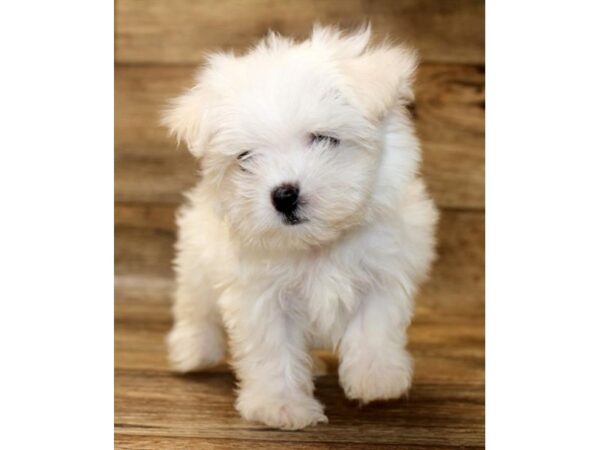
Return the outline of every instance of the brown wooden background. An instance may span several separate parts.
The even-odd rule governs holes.
[[[476,0],[117,0],[115,23],[115,312],[115,433],[118,448],[247,448],[249,442],[264,449],[282,440],[303,448],[366,448],[392,445],[404,448],[482,447],[483,443],[484,343],[484,78],[484,1]],[[354,27],[369,19],[376,33],[409,42],[419,50],[422,62],[417,78],[415,115],[424,153],[423,173],[442,214],[439,232],[439,257],[431,277],[418,300],[417,312],[411,332],[411,348],[416,358],[415,384],[409,399],[359,409],[345,400],[337,384],[334,359],[329,361],[331,374],[317,380],[317,395],[326,405],[331,424],[296,433],[281,433],[242,422],[233,409],[233,376],[223,367],[210,374],[176,377],[167,371],[162,338],[169,326],[168,305],[172,274],[170,266],[174,236],[173,212],[181,200],[181,192],[194,183],[196,165],[184,149],[178,149],[157,121],[165,101],[191,84],[192,73],[206,51],[222,48],[244,48],[270,29],[302,38],[316,21]]]

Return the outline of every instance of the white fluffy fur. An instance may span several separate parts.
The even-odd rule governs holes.
[[[369,28],[345,35],[335,29],[316,27],[310,39],[298,43],[272,33],[245,55],[214,54],[200,71],[194,87],[175,100],[164,121],[202,162],[204,179],[190,191],[178,217],[179,235],[176,260],[177,286],[174,309],[175,325],[168,338],[170,360],[176,370],[184,372],[215,365],[225,358],[227,337],[240,389],[236,407],[244,418],[283,429],[296,429],[326,421],[322,406],[313,396],[310,348],[330,349],[338,352],[340,382],[348,398],[366,402],[400,397],[410,388],[412,364],[406,349],[406,329],[411,319],[413,297],[434,256],[434,230],[437,214],[418,173],[421,152],[404,105],[412,98],[411,83],[417,60],[413,52],[389,45],[371,46]],[[300,184],[304,224],[286,225],[271,204],[271,189],[286,181]],[[337,137],[340,145],[310,141],[311,132]],[[242,161],[236,157],[243,152],[250,152]]]

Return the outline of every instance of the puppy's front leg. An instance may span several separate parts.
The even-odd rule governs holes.
[[[276,292],[270,289],[259,292],[255,290],[250,291],[235,287],[227,289],[219,301],[230,337],[232,360],[239,382],[239,395],[235,406],[245,420],[258,421],[272,427],[286,429],[297,429],[327,421],[322,405],[313,397],[313,384],[311,372],[311,358],[306,349],[302,316],[284,299]]]
[[[350,322],[340,343],[339,350],[341,362],[339,369],[340,382],[348,398],[366,403],[376,400],[385,400],[398,398],[408,391],[412,376],[412,360],[405,348],[406,340],[406,329],[410,321],[411,307],[410,300],[396,289],[394,293],[380,290],[372,292],[364,298],[360,308]]]

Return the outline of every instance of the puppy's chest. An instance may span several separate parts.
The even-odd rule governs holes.
[[[341,264],[333,260],[317,258],[305,261],[301,264],[302,269],[297,272],[296,282],[293,287],[294,295],[304,311],[310,326],[315,334],[324,335],[336,334],[343,330],[339,329],[357,308],[361,301],[364,288],[363,283],[357,275],[358,268],[353,264]]]

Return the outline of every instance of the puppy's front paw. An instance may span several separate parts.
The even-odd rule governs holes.
[[[188,324],[177,323],[168,335],[167,340],[168,352],[170,365],[175,371],[184,373],[196,370],[199,370],[219,364],[224,358],[225,354],[225,342],[223,332],[218,325],[208,322],[193,326]]]
[[[246,391],[242,390],[236,403],[236,407],[244,419],[251,421],[256,421],[261,422],[270,427],[288,430],[296,430],[320,423],[327,423],[328,419],[324,414],[323,407],[317,400],[307,395],[301,394],[301,395],[274,397],[270,394],[265,396],[256,391]]]
[[[407,392],[410,387],[412,378],[412,359],[407,351],[403,351],[390,357],[389,355],[378,355],[373,360],[373,355],[369,355],[364,358],[358,358],[350,364],[341,364],[340,369],[340,382],[345,392],[347,398],[358,401],[364,404],[378,400],[387,400],[399,398]]]

